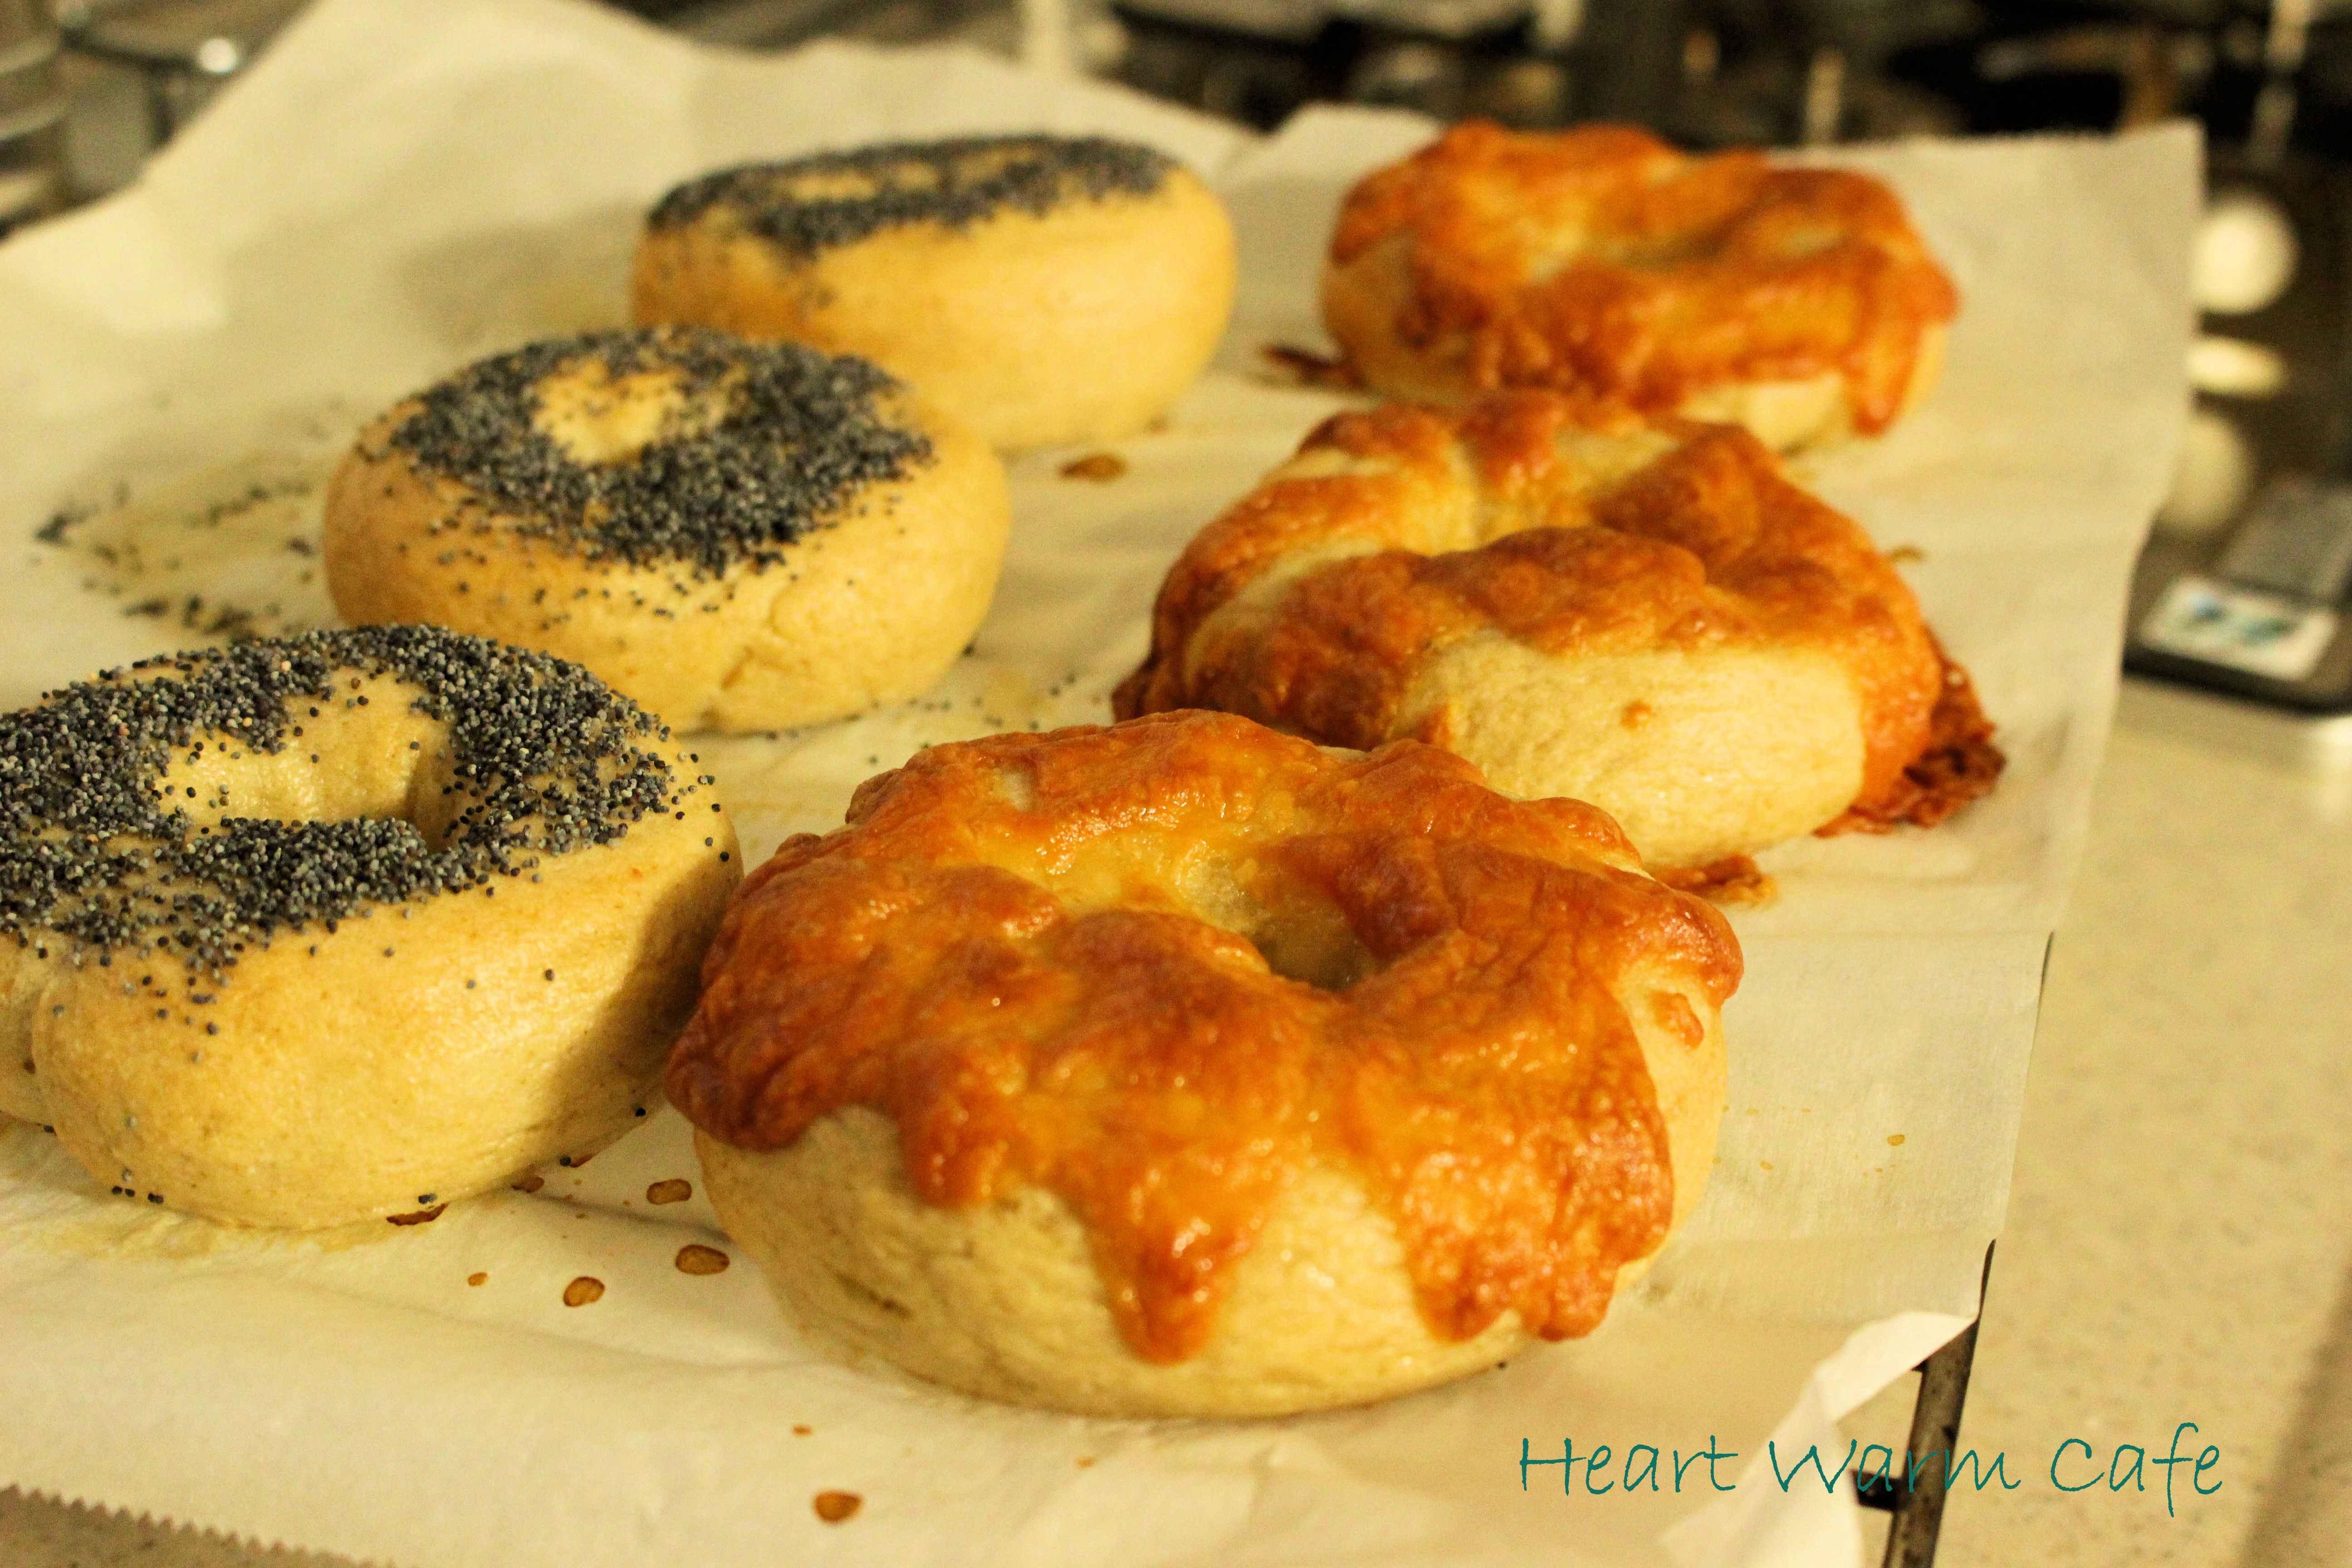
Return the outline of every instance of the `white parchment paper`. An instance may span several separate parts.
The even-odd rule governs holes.
[[[1780,903],[1737,916],[1749,978],[1728,1013],[1734,1081],[1719,1164],[1700,1214],[1600,1333],[1453,1388],[1362,1412],[1261,1423],[1106,1423],[993,1407],[824,1358],[803,1343],[748,1266],[695,1278],[672,1265],[682,1243],[725,1247],[702,1200],[653,1205],[651,1183],[698,1176],[681,1121],[667,1112],[582,1170],[549,1169],[545,1188],[460,1203],[431,1225],[291,1238],[241,1234],[106,1197],[35,1129],[0,1131],[0,1482],[418,1568],[769,1563],[1500,1564],[1844,1563],[1859,1556],[1853,1502],[1772,1479],[1762,1445],[1803,1446],[1960,1326],[2002,1214],[2044,946],[2072,875],[2110,708],[2127,565],[2166,478],[2185,401],[2186,255],[2198,178],[2194,136],[2173,129],[2132,137],[1842,150],[1897,184],[1965,295],[1944,386],[1891,438],[1806,460],[1808,479],[1917,561],[1908,570],[1945,641],[1973,669],[2013,763],[2000,793],[1935,833],[1798,843],[1773,853]],[[995,609],[972,652],[927,700],[834,727],[704,746],[756,858],[787,832],[835,825],[856,783],[929,741],[1107,717],[1108,689],[1142,654],[1150,595],[1181,545],[1342,400],[1267,382],[1258,347],[1319,342],[1313,287],[1332,210],[1349,180],[1430,134],[1408,116],[1316,110],[1266,141],[1100,86],[1029,77],[971,55],[816,47],[782,59],[719,55],[561,0],[323,1],[129,194],[0,245],[0,702],[204,637],[328,620],[315,570],[318,485],[356,426],[394,397],[485,352],[618,320],[636,216],[667,184],[719,163],[888,137],[1015,128],[1110,131],[1164,145],[1221,185],[1244,236],[1242,300],[1220,363],[1108,484],[1060,478],[1061,452],[1014,464],[1015,542]],[[1644,1490],[1562,1494],[1561,1442],[1729,1456]],[[810,1507],[819,1490],[857,1492],[860,1512],[829,1526]],[[586,1274],[607,1286],[593,1306],[565,1308],[563,1285]]]

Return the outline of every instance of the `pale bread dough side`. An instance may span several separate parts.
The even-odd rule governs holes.
[[[1060,1197],[1028,1186],[996,1203],[955,1211],[923,1203],[908,1182],[897,1129],[877,1111],[854,1106],[824,1117],[782,1150],[748,1152],[697,1133],[709,1194],[727,1231],[757,1262],[784,1303],[820,1336],[884,1358],[925,1378],[980,1396],[1085,1414],[1120,1416],[1255,1416],[1364,1404],[1435,1385],[1491,1366],[1531,1342],[1511,1312],[1466,1342],[1437,1339],[1419,1313],[1394,1228],[1350,1177],[1328,1164],[1303,1171],[1239,1265],[1205,1348],[1185,1361],[1161,1365],[1139,1358],[1118,1335],[1081,1225]],[[1642,1044],[1668,1135],[1677,1226],[1695,1206],[1711,1167],[1727,1082],[1720,1019],[1701,992],[1637,970],[1618,993]],[[1705,1027],[1696,1044],[1675,1036],[1660,992],[1676,995]],[[1647,1266],[1644,1258],[1620,1270],[1621,1287]]]

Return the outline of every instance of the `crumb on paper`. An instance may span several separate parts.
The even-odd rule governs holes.
[[[469,1287],[478,1288],[487,1283],[488,1277],[487,1272],[478,1271],[469,1274],[467,1278],[467,1283]]]
[[[1900,1147],[1906,1142],[1906,1135],[1902,1133],[1889,1134],[1886,1141],[1890,1147]]]
[[[1343,359],[1284,343],[1271,343],[1261,346],[1260,356],[1276,374],[1275,378],[1287,384],[1337,391],[1363,391],[1363,381]]]
[[[593,1303],[603,1297],[606,1289],[601,1280],[593,1277],[582,1276],[574,1279],[566,1286],[562,1294],[563,1303],[568,1307],[579,1307]]]
[[[1114,480],[1124,476],[1129,467],[1125,459],[1115,453],[1102,451],[1087,455],[1065,464],[1058,472],[1065,478],[1103,483]]]
[[[413,1212],[386,1216],[388,1223],[397,1226],[411,1226],[425,1224],[436,1219],[445,1212],[448,1205],[446,1201],[426,1208]]]
[[[861,1509],[863,1500],[859,1494],[845,1491],[829,1490],[816,1494],[813,1501],[813,1508],[818,1518],[828,1524],[836,1524],[848,1521]]]
[[[1903,544],[1890,548],[1886,552],[1886,559],[1892,563],[1899,564],[1926,560],[1926,552],[1921,547],[1911,544]]]
[[[804,1436],[812,1435],[814,1428],[808,1425],[801,1424],[794,1424],[791,1429],[793,1435]]]
[[[675,1261],[677,1268],[682,1273],[698,1276],[715,1275],[726,1271],[732,1262],[730,1255],[720,1249],[699,1244],[688,1244],[677,1251]]]
[[[512,1190],[527,1194],[535,1194],[544,1186],[544,1178],[534,1173],[525,1176],[512,1184]]]
[[[1078,1456],[1075,1461],[1076,1468],[1091,1468],[1097,1461],[1094,1456]]]
[[[683,1178],[670,1178],[651,1184],[644,1194],[650,1205],[660,1205],[684,1202],[692,1196],[691,1182]]]

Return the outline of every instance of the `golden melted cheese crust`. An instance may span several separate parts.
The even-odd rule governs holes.
[[[1938,702],[1969,696],[1964,677],[1948,670],[1908,588],[1856,524],[1789,480],[1758,438],[1734,426],[1658,421],[1557,393],[1494,393],[1458,414],[1402,405],[1334,417],[1310,435],[1297,457],[1198,535],[1170,573],[1156,606],[1152,653],[1115,697],[1120,717],[1193,706],[1231,710],[1327,743],[1362,748],[1410,734],[1467,754],[1509,794],[1575,794],[1611,813],[1656,864],[1690,865],[1744,852],[1859,810],[1857,821],[1935,820],[1989,785],[1998,765],[1941,770],[1932,791],[1913,773],[1950,732],[1938,725]],[[1787,764],[1805,779],[1753,776],[1749,765],[1811,723],[1822,738]],[[1801,795],[1783,813],[1753,819],[1741,801],[1787,788]],[[1605,750],[1630,759],[1606,776],[1580,775],[1576,759]],[[1559,769],[1519,765],[1539,743],[1570,755]],[[1990,752],[1979,713],[1970,757]]]
[[[1658,1083],[1692,1077],[1678,1058],[1721,1052],[1717,1014],[1741,974],[1735,939],[1711,907],[1651,881],[1604,816],[1570,801],[1513,802],[1487,789],[1461,760],[1409,742],[1364,756],[1334,753],[1225,715],[1184,712],[1127,724],[937,746],[860,788],[843,830],[793,839],[747,882],[707,961],[705,994],[667,1071],[670,1098],[709,1135],[744,1151],[780,1149],[844,1107],[867,1106],[895,1122],[912,1190],[927,1204],[966,1209],[1040,1186],[1064,1200],[1084,1226],[1120,1336],[1147,1362],[1182,1362],[1209,1340],[1235,1266],[1302,1172],[1336,1168],[1394,1225],[1422,1316],[1440,1340],[1470,1340],[1508,1312],[1546,1338],[1584,1333],[1601,1321],[1622,1267],[1655,1250],[1678,1210],[1672,1156],[1710,1147],[1720,1097],[1656,1088],[1643,1041],[1676,1055]]]
[[[1765,409],[1755,422],[1777,446],[1847,429],[1871,435],[1886,427],[1923,389],[1958,297],[1889,188],[1849,170],[1775,167],[1752,150],[1691,158],[1641,130],[1610,125],[1525,135],[1476,121],[1458,126],[1412,157],[1367,176],[1346,197],[1332,241],[1325,294],[1327,324],[1369,384],[1392,395],[1454,401],[1501,386],[1543,386],[1595,393],[1644,410],[1749,417],[1721,399],[1727,391],[1824,382],[1839,395],[1790,423]]]

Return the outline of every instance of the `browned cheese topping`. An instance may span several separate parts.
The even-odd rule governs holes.
[[[1513,802],[1485,788],[1468,763],[1412,742],[1350,760],[1222,714],[1183,713],[1118,727],[1002,737],[934,748],[860,788],[844,830],[791,840],[745,884],[708,961],[704,1001],[671,1059],[669,1096],[705,1131],[742,1148],[776,1149],[843,1106],[870,1106],[895,1121],[916,1193],[942,1206],[980,1205],[1031,1184],[1060,1194],[1087,1228],[1121,1333],[1146,1358],[1172,1363],[1203,1344],[1236,1264],[1298,1173],[1318,1162],[1353,1175],[1396,1226],[1425,1320],[1444,1337],[1469,1338],[1508,1310],[1549,1338],[1587,1332],[1605,1313],[1619,1267],[1660,1245],[1674,1205],[1665,1134],[1638,1040],[1615,992],[1627,984],[1688,1048],[1703,1040],[1700,1020],[1659,974],[1721,1003],[1741,972],[1737,946],[1716,911],[1636,874],[1631,847],[1603,815],[1572,801]]]
[[[1420,153],[1365,178],[1345,200],[1330,256],[1340,266],[1377,245],[1406,244],[1414,292],[1397,333],[1410,343],[1466,334],[1474,387],[1545,386],[1594,393],[1646,411],[1671,411],[1695,390],[1729,383],[1797,380],[1832,371],[1845,381],[1858,431],[1879,431],[1898,415],[1927,332],[1957,314],[1958,294],[1884,183],[1853,171],[1775,167],[1751,149],[1691,158],[1640,129],[1600,125],[1560,133],[1522,134],[1476,121],[1457,126]]]
[[[1738,426],[1650,420],[1586,398],[1543,391],[1497,392],[1456,413],[1396,404],[1332,417],[1307,437],[1301,455],[1328,459],[1328,471],[1275,476],[1202,530],[1171,571],[1156,604],[1152,653],[1114,696],[1118,717],[1197,706],[1236,712],[1336,745],[1366,748],[1391,736],[1423,658],[1457,641],[1491,631],[1562,658],[1663,649],[1812,648],[1828,653],[1849,673],[1861,706],[1864,773],[1853,811],[1831,830],[1937,821],[1993,786],[2002,762],[1966,676],[1942,655],[1908,587],[1856,523],[1788,479],[1773,454]],[[1341,552],[1297,576],[1265,636],[1202,655],[1193,641],[1216,611],[1296,552],[1336,548]],[[1587,436],[1634,441],[1655,432],[1659,455],[1622,473],[1598,471],[1575,455]],[[1470,513],[1478,535],[1431,548],[1426,520]],[[1636,730],[1650,717],[1637,703],[1620,721]]]

